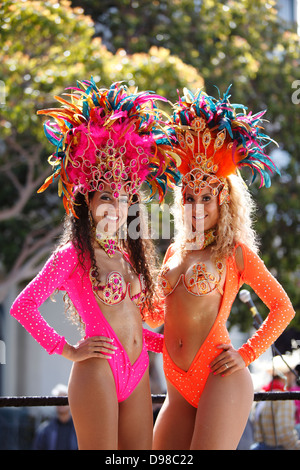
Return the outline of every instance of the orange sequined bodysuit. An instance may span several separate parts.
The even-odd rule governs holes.
[[[208,335],[195,356],[187,371],[183,370],[175,364],[167,350],[168,344],[164,340],[163,351],[163,359],[165,376],[176,388],[190,404],[196,408],[210,372],[210,363],[221,351],[216,347],[221,344],[230,343],[230,339],[226,326],[226,322],[229,316],[232,305],[241,286],[245,283],[252,287],[257,294],[270,310],[269,315],[252,337],[238,350],[247,366],[270,347],[290,322],[295,313],[287,295],[281,286],[266,268],[262,260],[245,245],[239,244],[243,251],[244,269],[241,274],[238,270],[235,260],[235,253],[223,263],[221,261],[216,263],[217,274],[211,274],[204,263],[197,263],[187,270],[186,274],[182,274],[174,285],[171,285],[168,275],[168,262],[174,254],[172,245],[168,248],[159,280],[161,295],[165,298],[172,295],[181,281],[189,294],[200,296],[206,295],[218,291],[222,296],[219,310],[215,321]],[[224,288],[222,289],[221,284],[222,272]],[[165,316],[169,315],[166,307]]]

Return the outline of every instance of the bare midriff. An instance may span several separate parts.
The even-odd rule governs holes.
[[[182,370],[188,370],[194,358],[207,337],[217,317],[220,308],[226,273],[226,269],[224,269],[221,275],[215,278],[219,280],[217,284],[211,283],[209,292],[202,295],[197,295],[197,288],[190,288],[186,274],[189,272],[191,267],[197,263],[205,263],[209,268],[209,272],[215,274],[214,264],[209,261],[209,249],[204,252],[196,251],[189,253],[181,261],[175,254],[170,261],[170,268],[165,277],[167,278],[170,286],[177,285],[165,299],[165,342],[166,348],[173,362]]]
[[[189,367],[198,351],[208,335],[214,323],[217,316],[222,298],[220,294],[215,291],[202,297],[197,297],[187,292],[181,281],[177,286],[174,292],[166,298],[165,308],[167,313],[165,319],[165,344],[171,358],[177,366],[186,371]]]

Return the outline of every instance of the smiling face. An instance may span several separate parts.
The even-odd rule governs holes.
[[[128,213],[128,209],[129,205],[127,193],[121,189],[119,198],[115,198],[109,185],[105,185],[103,190],[93,192],[91,199],[89,202],[89,207],[97,232],[101,233],[106,236],[112,236],[116,234],[120,228],[126,221]]]
[[[183,197],[184,206],[185,212],[185,216],[191,225],[194,231],[199,231],[199,226],[205,231],[215,227],[217,225],[219,218],[219,208],[218,197],[212,195],[211,190],[209,187],[204,188],[199,194],[195,195],[191,188],[187,187]]]

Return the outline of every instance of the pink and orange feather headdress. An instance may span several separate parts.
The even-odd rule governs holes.
[[[109,185],[115,197],[118,197],[120,190],[124,189],[130,197],[138,192],[144,182],[150,187],[150,200],[157,192],[162,203],[168,186],[172,187],[179,179],[174,159],[167,153],[171,146],[172,137],[162,119],[162,112],[156,106],[156,101],[165,99],[151,92],[130,93],[125,85],[115,83],[108,89],[98,89],[93,79],[89,81],[78,82],[78,86],[70,88],[71,93],[65,94],[71,98],[70,102],[60,97],[55,97],[63,107],[40,110],[38,114],[48,115],[55,120],[55,124],[48,122],[44,124],[45,133],[49,141],[55,146],[55,150],[48,160],[54,170],[52,174],[37,192],[43,192],[58,177],[58,193],[62,198],[67,213],[74,212],[74,196],[78,191],[84,194],[93,191],[102,190],[105,184]]]

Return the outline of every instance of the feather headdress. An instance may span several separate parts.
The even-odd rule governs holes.
[[[168,187],[174,185],[178,179],[175,161],[167,152],[171,145],[172,136],[166,125],[162,125],[162,112],[156,106],[156,101],[165,99],[151,92],[130,93],[125,85],[115,83],[108,89],[97,87],[93,79],[89,81],[78,82],[78,87],[68,88],[71,92],[65,94],[70,98],[70,102],[60,97],[54,96],[63,107],[40,110],[38,114],[47,115],[55,120],[54,124],[49,122],[44,124],[45,133],[49,141],[55,146],[55,150],[48,160],[54,171],[37,192],[42,192],[58,177],[58,194],[63,197],[64,206],[67,212],[73,211],[74,195],[78,191],[84,194],[91,191],[102,190],[105,183],[109,185],[116,198],[122,188],[128,193],[129,197],[138,192],[143,182],[147,183],[150,188],[150,199],[158,192],[161,203]]]
[[[185,88],[184,95],[174,106],[174,111],[172,117],[172,122],[178,142],[178,152],[181,158],[181,163],[178,168],[182,176],[183,184],[192,188],[198,194],[205,186],[209,185],[214,195],[220,195],[220,204],[229,198],[226,188],[226,177],[237,172],[241,167],[249,167],[252,173],[252,183],[258,176],[260,180],[260,186],[270,187],[270,177],[268,172],[278,171],[274,163],[266,154],[264,150],[269,143],[274,141],[264,133],[261,124],[265,111],[255,114],[247,113],[247,109],[244,105],[230,103],[229,87],[222,98],[216,99],[199,90],[195,95]]]

